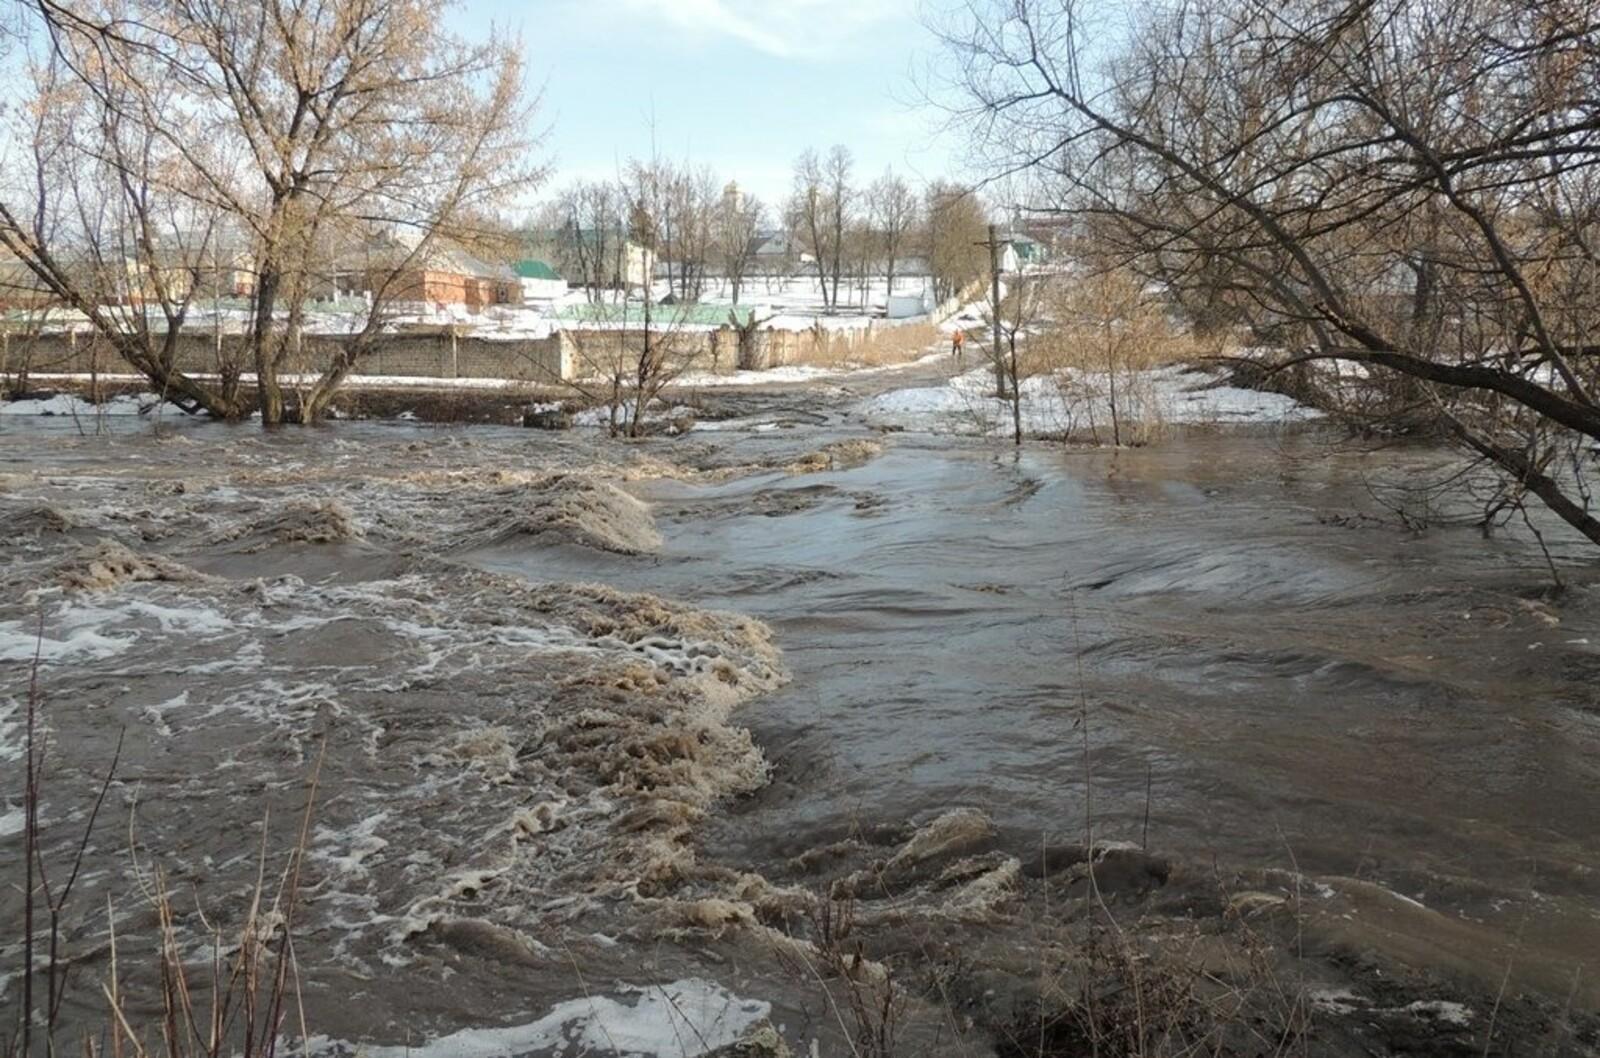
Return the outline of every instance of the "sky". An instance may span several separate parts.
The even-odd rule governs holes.
[[[851,148],[862,184],[891,167],[915,184],[954,173],[960,166],[954,136],[939,132],[937,111],[918,104],[925,65],[937,59],[936,42],[919,17],[919,0],[463,0],[448,16],[458,33],[478,40],[488,33],[520,35],[527,60],[529,91],[543,91],[539,119],[549,129],[545,155],[554,168],[549,188],[580,178],[611,178],[629,157],[651,154],[710,167],[772,205],[788,194],[794,160],[808,146],[824,152],[837,142]]]

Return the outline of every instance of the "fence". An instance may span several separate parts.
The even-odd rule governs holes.
[[[387,335],[372,343],[352,373],[354,377],[397,376],[442,378],[490,378],[545,383],[571,377],[571,350],[557,334],[545,338],[491,339],[442,335]],[[122,373],[133,370],[104,338],[97,335],[55,333],[31,336],[0,333],[0,375]],[[222,364],[242,365],[248,372],[252,361],[243,336],[186,334],[178,337],[174,365],[186,373],[197,375],[216,374]],[[286,373],[321,370],[339,352],[340,339],[320,337],[305,339],[299,356],[283,367]]]
[[[386,335],[373,342],[352,373],[353,378],[391,376],[447,379],[504,379],[545,384],[572,379],[580,364],[608,363],[641,340],[641,331],[575,326],[541,338],[495,339],[448,334]],[[921,321],[869,321],[863,327],[831,329],[823,321],[803,330],[763,329],[743,334],[730,326],[677,329],[668,338],[677,356],[693,360],[698,370],[717,372],[799,365],[883,364],[911,358],[938,340],[937,323],[956,312],[970,295],[964,291]],[[119,374],[133,371],[105,338],[93,334],[58,332],[31,335],[0,329],[0,378],[11,379],[30,374]],[[248,373],[252,361],[244,336],[185,333],[178,337],[174,364],[187,374],[215,375],[223,364],[239,365]],[[286,374],[317,371],[334,358],[343,340],[332,337],[307,337],[298,356],[282,368]]]

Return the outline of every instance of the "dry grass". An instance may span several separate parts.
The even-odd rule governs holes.
[[[1311,1053],[1312,1008],[1303,986],[1290,980],[1285,947],[1256,933],[1250,905],[1233,900],[1218,880],[1219,919],[1201,921],[1154,916],[1117,867],[1098,868],[1087,851],[1075,865],[1029,885],[1004,917],[957,927],[914,883],[890,889],[878,873],[871,898],[836,884],[815,889],[805,912],[788,923],[799,931],[773,950],[800,986],[822,991],[824,1017],[845,1041],[838,1053],[854,1058],[893,1058],[921,1054],[937,1038],[951,1054],[1027,1058],[1294,1058]],[[1119,896],[1100,890],[1102,868]],[[884,918],[879,902],[898,909]]]
[[[938,328],[929,322],[894,326],[875,324],[868,329],[852,331],[834,331],[818,326],[787,339],[796,343],[795,356],[774,362],[825,367],[876,367],[905,363],[919,358],[943,340]]]
[[[1218,340],[1203,340],[1173,319],[1168,306],[1135,277],[1119,270],[1086,273],[1054,288],[1045,311],[1050,324],[1027,344],[1021,355],[1021,377],[1055,375],[1064,405],[1086,409],[1105,406],[1109,411],[1100,422],[1091,410],[1081,418],[1091,440],[1123,444],[1146,444],[1158,439],[1167,431],[1149,373],[1153,369],[1220,354]]]
[[[1110,1058],[1188,1058],[1234,1056],[1285,1058],[1309,1053],[1311,1010],[1303,989],[1285,983],[1277,973],[1274,948],[1232,915],[1226,944],[1197,932],[1187,941],[1167,929],[1159,939],[1141,939],[1135,929],[1124,930],[1101,905],[1105,914],[1082,933],[1055,931],[1040,942],[1038,978],[1029,998],[992,1026],[1000,1058],[1062,1058],[1087,1054]]]
[[[811,904],[808,921],[810,939],[773,948],[780,963],[789,966],[797,981],[806,986],[815,985],[825,997],[829,1018],[838,1026],[851,1058],[895,1058],[900,1052],[900,1038],[906,1022],[908,999],[892,968],[868,958],[864,939],[857,928],[853,898],[836,899],[817,893]]]

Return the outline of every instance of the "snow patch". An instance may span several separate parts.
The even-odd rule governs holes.
[[[582,1054],[598,1053],[623,1058],[693,1058],[734,1043],[771,1013],[769,1002],[739,998],[715,983],[697,979],[684,979],[664,985],[622,987],[617,997],[600,996],[570,1000],[556,1005],[543,1017],[527,1025],[498,1028],[466,1029],[416,1046],[360,1047],[323,1038],[311,1041],[311,1049],[327,1054],[360,1054],[368,1058],[500,1058],[543,1050]]]
[[[98,405],[74,394],[56,394],[47,398],[30,398],[11,401],[0,401],[0,416],[65,416],[91,420],[101,415],[125,417],[146,415],[160,405],[160,399],[151,394],[116,396]]]
[[[1239,423],[1282,423],[1320,417],[1321,413],[1281,394],[1211,384],[1207,376],[1176,366],[1129,373],[1116,379],[1118,414],[1122,424],[1171,425]],[[1012,405],[995,397],[992,368],[983,366],[956,376],[944,385],[911,388],[879,394],[859,407],[868,423],[928,433],[1007,435],[1012,431]],[[1111,429],[1111,379],[1103,373],[1068,371],[1025,379],[1021,385],[1021,419],[1025,434],[1109,433]]]

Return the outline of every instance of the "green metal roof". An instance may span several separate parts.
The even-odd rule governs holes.
[[[561,278],[554,268],[548,263],[542,260],[529,258],[519,261],[512,267],[517,276],[521,278],[543,280],[557,280]]]
[[[732,313],[743,323],[749,322],[753,310],[743,306],[692,304],[654,305],[651,312],[653,326],[660,328],[685,325],[710,326],[714,327],[728,325]],[[558,311],[557,318],[561,320],[624,327],[642,326],[644,318],[643,307],[635,302],[623,307],[613,305],[581,303],[564,307]]]

